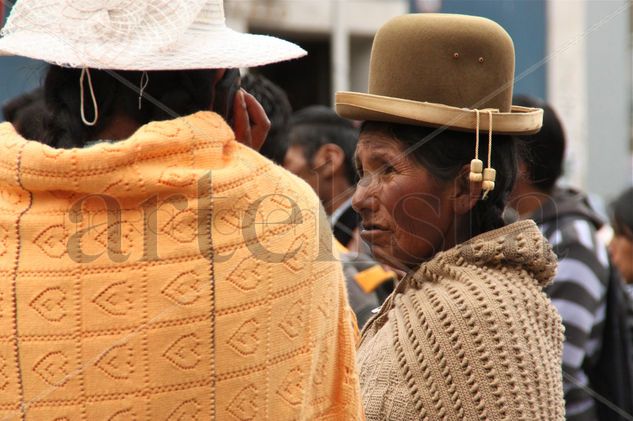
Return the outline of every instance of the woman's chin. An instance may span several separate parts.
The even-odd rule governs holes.
[[[392,267],[395,269],[407,272],[417,269],[424,261],[429,260],[426,258],[416,258],[406,254],[403,256],[402,250],[394,250],[390,246],[385,246],[378,244],[369,244],[372,255],[379,263]]]

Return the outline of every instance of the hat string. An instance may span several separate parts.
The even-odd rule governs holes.
[[[140,81],[139,97],[138,102],[138,109],[141,110],[142,108],[142,101],[144,92],[148,85],[149,81],[149,77],[147,72],[143,71]]]
[[[97,124],[98,118],[98,107],[89,69],[84,67],[82,69],[79,84],[80,82],[80,112],[83,123],[88,126],[93,126]],[[85,116],[84,105],[84,78],[87,74],[88,83],[91,97],[93,104],[94,113],[94,117],[92,121],[88,121]]]
[[[480,132],[480,110],[476,108],[476,142],[475,155],[475,159],[478,160],[479,156],[479,152]]]
[[[486,200],[489,193],[495,188],[496,170],[492,168],[491,163],[492,149],[493,119],[492,110],[487,110],[489,115],[488,147],[488,157],[487,168],[483,172],[483,183],[482,187],[484,191],[482,199]]]
[[[471,161],[469,178],[471,182],[477,183],[483,181],[483,173],[482,175],[483,167],[483,162],[479,158],[479,147],[480,137],[479,133],[480,127],[480,110],[475,108],[476,116],[476,137],[475,154],[475,158]]]

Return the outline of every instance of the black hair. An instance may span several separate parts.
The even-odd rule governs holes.
[[[358,138],[358,131],[350,121],[339,116],[330,108],[323,106],[310,106],[299,111],[291,117],[288,139],[288,146],[300,146],[307,161],[311,164],[319,149],[326,144],[333,144],[339,146],[344,154],[344,173],[349,183],[353,185],[357,182],[358,178],[354,162],[354,156]]]
[[[515,105],[537,108],[542,108],[544,112],[542,129],[537,134],[521,136],[517,136],[519,159],[526,164],[528,180],[534,187],[545,193],[550,193],[557,181],[562,176],[566,142],[565,133],[561,122],[556,113],[548,104],[540,100],[527,96],[519,95],[514,97],[513,101]]]
[[[630,187],[620,194],[611,205],[611,217],[613,228],[616,233],[627,237],[633,240],[633,187]]]
[[[204,110],[210,110],[213,93],[214,70],[158,71],[147,72],[149,80],[142,103],[143,108],[139,109],[139,94],[138,89],[141,85],[142,72],[134,71],[108,71],[91,69],[90,74],[99,112],[97,123],[93,126],[84,125],[80,116],[80,69],[64,68],[52,65],[46,75],[44,85],[44,94],[48,115],[43,136],[38,140],[58,148],[82,147],[94,139],[111,121],[116,115],[123,115],[142,125],[154,121],[166,120]],[[84,98],[86,118],[92,121],[94,114],[88,81],[84,79]],[[148,100],[151,96],[155,101]]]
[[[20,135],[27,139],[40,139],[44,132],[44,125],[47,120],[47,110],[44,99],[43,88],[37,88],[37,89],[12,99],[3,106],[2,110],[5,120],[13,124]]]
[[[292,108],[286,93],[278,86],[268,79],[259,74],[249,73],[242,78],[241,85],[247,92],[254,96],[264,109],[271,123],[271,126],[265,142],[259,152],[266,157],[279,164],[283,164],[284,157],[287,149],[285,137],[288,129],[288,124],[292,114]]]
[[[360,131],[376,130],[389,134],[403,145],[405,150],[410,150],[408,157],[415,163],[425,168],[439,182],[454,182],[465,165],[470,165],[471,160],[475,157],[475,134],[419,126],[377,122],[365,122]],[[505,226],[502,215],[517,175],[517,154],[514,140],[509,136],[493,135],[491,161],[491,165],[496,171],[495,189],[490,192],[485,200],[479,200],[470,212],[471,235],[475,236],[485,232]],[[479,157],[487,166],[488,146],[488,134],[481,131],[481,140],[479,150]]]

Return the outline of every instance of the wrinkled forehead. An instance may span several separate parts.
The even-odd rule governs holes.
[[[384,131],[367,131],[360,135],[354,156],[354,161],[357,168],[361,168],[366,164],[368,165],[373,162],[379,165],[386,162],[393,164],[412,161],[409,158],[405,145],[390,134]]]
[[[362,146],[364,148],[368,148],[372,150],[402,150],[403,145],[389,130],[388,128],[382,125],[363,123],[359,136],[358,146]]]
[[[358,160],[359,155],[364,155],[370,157],[383,157],[391,159],[404,160],[409,160],[411,157],[406,144],[396,138],[394,134],[385,126],[378,124],[364,125],[360,134],[355,156]]]

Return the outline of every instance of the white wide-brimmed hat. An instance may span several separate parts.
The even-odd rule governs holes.
[[[240,33],[226,27],[222,0],[19,0],[15,5],[1,34],[0,43],[0,55],[17,55],[42,60],[65,67],[145,71],[252,67],[296,58],[306,55],[305,51],[296,45],[274,37]]]

